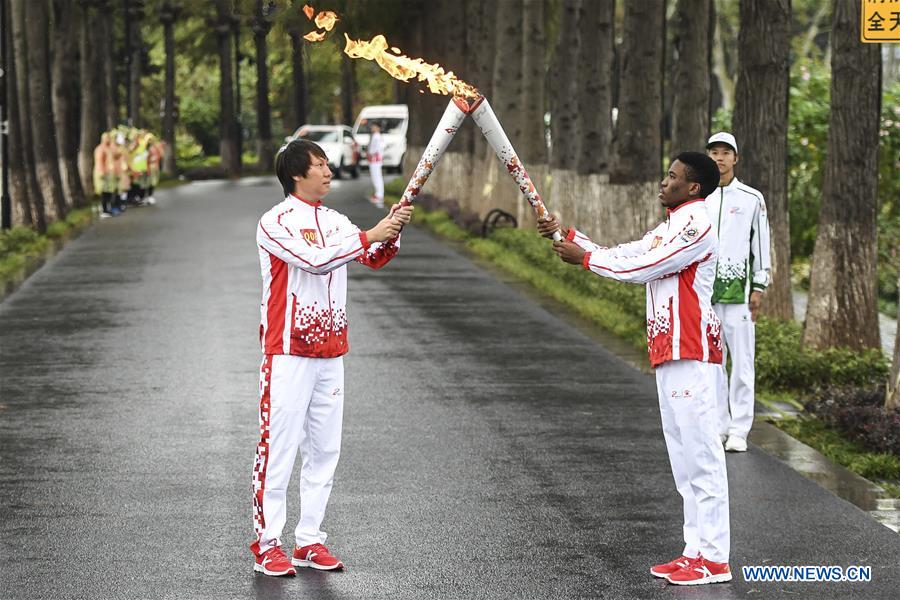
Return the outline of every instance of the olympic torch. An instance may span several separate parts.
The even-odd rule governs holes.
[[[420,159],[416,168],[401,198],[400,206],[410,205],[419,193],[453,139],[462,123],[471,110],[468,103],[465,99],[454,96],[449,103]]]
[[[489,144],[515,181],[519,189],[532,207],[539,220],[545,217],[548,213],[540,195],[508,139],[488,101],[482,97],[473,105],[470,113]],[[553,236],[554,241],[559,241],[563,238],[558,230]]]

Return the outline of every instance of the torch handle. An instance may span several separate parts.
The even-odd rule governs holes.
[[[471,113],[473,118],[497,156],[503,163],[539,219],[543,218],[548,212],[540,195],[516,153],[498,120],[488,101],[484,99]],[[558,232],[554,234],[554,241],[561,241],[561,236]]]
[[[460,107],[455,99],[451,99],[440,121],[423,153],[417,166],[405,189],[400,202],[400,206],[406,206],[412,203],[421,190],[430,175],[440,160],[467,115]]]

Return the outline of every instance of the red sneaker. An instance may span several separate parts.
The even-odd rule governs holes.
[[[299,567],[309,567],[320,570],[342,570],[344,565],[321,543],[317,543],[301,547],[295,545],[293,555],[292,564]]]
[[[695,558],[691,558],[683,555],[667,563],[656,565],[650,568],[650,573],[654,576],[660,578],[666,578],[671,574],[687,566],[692,561],[697,559]]]
[[[250,546],[255,555],[254,571],[263,573],[272,576],[284,576],[288,575],[292,576],[296,574],[296,570],[286,556],[279,546],[274,546],[259,554],[259,545],[257,541]]]
[[[727,582],[732,579],[732,575],[728,562],[719,563],[707,560],[701,556],[696,559],[692,560],[688,566],[683,568],[668,576],[667,580],[672,584],[679,585],[697,585],[713,583]]]

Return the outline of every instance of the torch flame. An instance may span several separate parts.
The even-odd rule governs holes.
[[[312,20],[314,12],[314,8],[308,5],[304,5],[303,10],[302,8],[303,12],[304,13],[308,20]]]
[[[303,38],[310,42],[320,42],[325,39],[326,35],[325,32],[312,31],[303,36]]]
[[[330,32],[339,18],[333,11],[323,11],[315,16],[315,23],[318,28],[323,29]]]
[[[363,58],[376,61],[382,69],[396,79],[403,81],[408,81],[415,77],[419,81],[425,81],[431,93],[474,99],[480,98],[480,94],[475,87],[457,78],[452,71],[447,72],[440,65],[427,63],[421,58],[411,58],[401,54],[399,49],[389,46],[383,35],[377,35],[369,41],[359,40],[351,40],[345,33],[346,45],[344,52],[352,58]],[[394,55],[386,51],[390,48],[399,55]]]

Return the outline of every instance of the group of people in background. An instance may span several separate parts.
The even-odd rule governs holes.
[[[155,204],[154,190],[159,181],[161,163],[166,144],[149,131],[133,127],[123,125],[102,134],[100,144],[95,148],[93,178],[95,193],[100,197],[102,209],[101,217],[118,216],[128,205],[137,206],[145,204]]]

